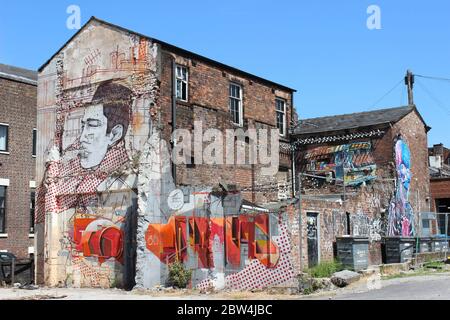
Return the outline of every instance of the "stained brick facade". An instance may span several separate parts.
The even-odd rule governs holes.
[[[35,168],[35,159],[33,155],[33,130],[36,126],[36,100],[37,90],[35,82],[36,74],[33,79],[18,78],[33,73],[29,71],[8,66],[0,65],[1,70],[0,79],[0,124],[8,124],[8,152],[0,152],[0,185],[6,186],[6,220],[5,233],[0,235],[0,250],[5,250],[14,254],[20,258],[26,258],[33,252],[34,240],[31,234],[30,203],[30,193],[34,186]]]
[[[405,109],[401,116],[388,123],[381,123],[335,131],[322,132],[311,135],[297,135],[296,138],[325,138],[331,141],[333,137],[349,136],[354,138],[344,139],[334,142],[326,142],[301,145],[298,149],[297,167],[301,173],[311,173],[307,164],[312,159],[320,163],[326,156],[317,155],[318,149],[327,152],[327,148],[342,150],[342,145],[358,146],[367,143],[371,150],[366,154],[356,153],[346,158],[351,164],[350,171],[358,166],[355,162],[368,163],[377,166],[373,178],[355,185],[340,186],[336,181],[327,182],[324,174],[325,170],[316,170],[318,175],[324,175],[323,179],[306,176],[302,177],[301,207],[302,211],[302,260],[303,268],[308,267],[308,213],[317,213],[318,261],[332,260],[336,253],[336,237],[348,235],[369,237],[369,264],[380,264],[382,261],[380,240],[389,233],[390,210],[395,198],[397,181],[395,144],[400,138],[410,149],[410,171],[411,175],[408,200],[412,208],[415,232],[419,232],[418,213],[430,211],[430,187],[428,173],[427,128],[416,108]],[[291,224],[294,231],[293,246],[298,256],[300,250],[298,224],[298,203],[297,208],[291,211]],[[377,136],[358,138],[359,134],[379,132]],[[355,122],[362,121],[368,114],[355,114]],[[316,164],[315,169],[325,164]]]
[[[225,139],[225,129],[240,129],[231,120],[229,108],[229,86],[231,82],[239,84],[243,92],[243,117],[244,121],[242,129],[245,131],[250,128],[259,129],[276,129],[276,119],[275,98],[282,98],[286,104],[286,135],[280,138],[280,144],[288,145],[289,141],[289,129],[292,119],[296,117],[295,110],[292,105],[292,98],[293,90],[287,88],[211,61],[202,59],[184,52],[173,50],[162,45],[162,54],[161,95],[160,100],[163,123],[171,124],[164,128],[165,137],[168,141],[173,128],[172,121],[172,88],[173,60],[177,65],[187,67],[189,76],[188,87],[188,102],[176,100],[176,128],[193,130],[195,121],[201,121],[203,125],[203,130],[212,129],[221,130]],[[261,164],[212,165],[206,164],[176,165],[177,185],[210,185],[220,183],[237,184],[240,189],[244,189],[243,195],[247,200],[257,203],[265,203],[278,200],[277,182],[279,178],[286,181],[290,180],[290,170],[291,164],[289,152],[280,151],[280,164],[281,169],[288,172],[282,179],[280,175],[266,176],[261,175]],[[247,156],[248,154],[248,141],[245,142]],[[194,159],[194,150],[190,160]],[[204,148],[209,144],[203,143]]]

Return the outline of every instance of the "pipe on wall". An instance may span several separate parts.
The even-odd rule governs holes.
[[[172,85],[171,106],[171,113],[172,131],[172,135],[176,129],[176,76],[176,64],[175,59],[176,58],[172,57]],[[172,162],[172,173],[173,179],[175,186],[177,185],[176,168],[176,164]],[[171,141],[172,145],[172,151],[173,151],[176,144],[172,137]]]

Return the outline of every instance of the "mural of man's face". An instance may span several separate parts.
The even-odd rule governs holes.
[[[81,167],[87,169],[98,166],[104,158],[108,150],[108,148],[122,138],[123,132],[123,125],[117,125],[112,129],[110,133],[107,133],[107,121],[108,121],[103,112],[103,105],[100,104],[88,106],[85,110],[82,122],[82,130],[80,138],[81,148],[79,155]]]

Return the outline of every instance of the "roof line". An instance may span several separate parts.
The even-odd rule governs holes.
[[[297,90],[291,88],[283,85],[261,77],[255,75],[234,67],[225,64],[220,62],[195,53],[160,40],[153,38],[132,30],[114,24],[100,19],[94,16],[92,16],[70,39],[65,42],[63,46],[52,55],[38,70],[40,72],[46,67],[57,54],[61,51],[80,33],[93,21],[95,21],[128,33],[134,34],[143,38],[145,38],[157,43],[166,48],[174,51],[178,52],[183,55],[188,55],[193,57],[199,60],[202,60],[206,62],[245,76],[250,77],[259,81],[264,82],[282,89],[293,92],[297,92]]]
[[[29,78],[11,74],[2,72],[0,70],[0,78],[27,84],[35,86],[37,86],[37,81]]]
[[[309,121],[314,120],[327,118],[331,117],[342,116],[350,116],[354,115],[365,114],[373,112],[377,112],[385,110],[399,109],[401,108],[412,107],[414,107],[410,105],[410,106],[390,107],[379,109],[368,111],[364,111],[349,113],[333,115],[324,116],[320,117],[310,118],[303,119],[299,119],[299,122],[304,121]]]
[[[350,116],[366,114],[373,112],[378,112],[386,110],[398,109],[405,108],[410,108],[410,111],[406,113],[396,120],[394,123],[397,123],[412,112],[414,111],[418,116],[424,125],[426,132],[428,132],[432,129],[427,124],[418,110],[415,104],[414,105],[402,106],[398,107],[378,109],[376,110],[359,112],[344,114],[333,115],[313,118],[305,119],[299,119],[299,126],[302,121],[307,122],[320,119],[331,118],[338,116]],[[358,128],[378,126],[382,125],[386,125],[391,123],[394,121],[385,121],[369,125],[351,126],[345,128],[329,130],[320,131],[316,132],[302,133],[293,133],[294,136],[298,136],[314,134],[323,134],[329,132],[337,132],[345,130],[358,129]],[[305,124],[308,125],[308,123]]]

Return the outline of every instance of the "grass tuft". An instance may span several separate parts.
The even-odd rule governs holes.
[[[341,263],[335,260],[334,261],[330,261],[322,262],[312,268],[307,269],[307,273],[311,276],[315,278],[330,278],[333,273],[344,270],[343,269],[343,267]]]

